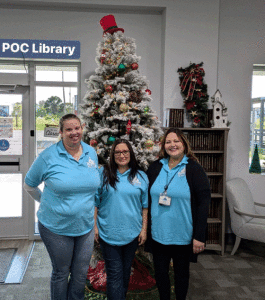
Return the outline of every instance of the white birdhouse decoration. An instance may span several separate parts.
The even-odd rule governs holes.
[[[221,128],[228,127],[227,124],[228,123],[227,116],[227,109],[225,106],[224,102],[221,102],[222,96],[219,90],[218,89],[212,97],[211,96],[213,108],[213,119],[211,123],[213,128]]]

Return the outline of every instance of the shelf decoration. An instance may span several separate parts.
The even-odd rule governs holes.
[[[227,109],[224,102],[221,102],[222,96],[219,90],[218,89],[212,97],[211,96],[213,108],[213,119],[211,123],[213,128],[223,128],[228,127],[229,123],[230,123],[227,119]]]
[[[192,127],[206,127],[205,120],[208,106],[207,104],[209,97],[207,90],[207,86],[204,82],[205,70],[202,68],[203,62],[199,63],[201,64],[190,63],[189,67],[183,68],[178,69],[180,84],[181,94],[184,100],[184,106],[186,109],[188,115],[188,119],[191,119],[192,123]]]
[[[261,172],[261,168],[259,156],[258,149],[258,147],[256,143],[255,148],[251,164],[249,171],[249,173],[258,174],[262,173]]]

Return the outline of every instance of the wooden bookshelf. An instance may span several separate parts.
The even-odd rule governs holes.
[[[196,156],[197,156],[200,162],[207,174],[210,182],[211,190],[211,200],[208,221],[208,234],[206,244],[206,249],[211,250],[220,251],[222,256],[224,254],[225,244],[225,210],[226,198],[225,194],[226,172],[227,146],[227,141],[229,128],[183,128],[182,130],[186,135]]]
[[[199,160],[205,171],[209,179],[211,188],[211,201],[209,210],[208,225],[208,234],[206,244],[206,250],[211,250],[220,251],[221,255],[224,255],[225,245],[225,212],[226,198],[225,194],[226,172],[227,148],[227,141],[229,128],[180,128],[187,137],[191,145],[192,150]]]

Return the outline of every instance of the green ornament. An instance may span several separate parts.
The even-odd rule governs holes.
[[[108,145],[112,145],[115,141],[115,137],[111,136],[109,136],[107,142]]]
[[[147,114],[148,113],[150,108],[149,107],[145,107],[144,109],[144,113]]]
[[[125,65],[121,63],[120,65],[119,63],[118,70],[120,72],[124,72],[126,68],[126,66]]]

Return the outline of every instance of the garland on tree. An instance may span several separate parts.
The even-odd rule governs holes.
[[[202,69],[203,61],[199,64],[191,63],[188,67],[184,68],[179,68],[177,72],[181,75],[179,75],[181,94],[184,100],[184,107],[185,107],[189,117],[192,121],[192,127],[206,127],[205,121],[206,117],[206,113],[208,108],[207,101],[208,103],[209,96],[207,92],[207,85],[203,81],[203,77],[205,76],[205,72],[203,68]]]

